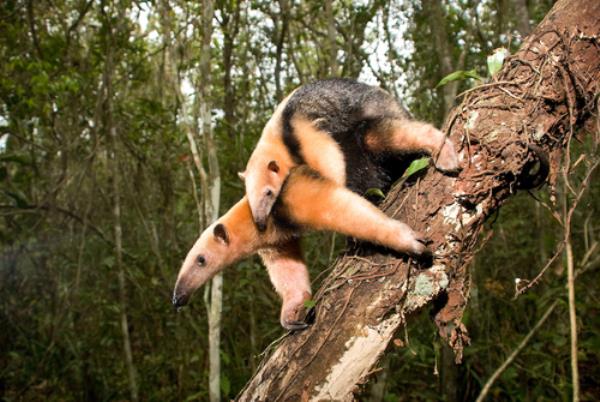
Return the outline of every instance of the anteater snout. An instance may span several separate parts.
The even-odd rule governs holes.
[[[267,226],[266,222],[261,220],[256,222],[257,229],[261,232],[264,232],[266,230]]]
[[[183,292],[176,288],[173,294],[172,303],[176,308],[182,307],[184,306],[188,303],[189,299],[189,295],[187,292]]]

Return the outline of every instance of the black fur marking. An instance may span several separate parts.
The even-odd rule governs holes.
[[[294,167],[290,170],[290,175],[293,173],[297,175],[301,175],[308,178],[315,180],[324,180],[324,177],[317,171],[311,168],[307,165],[302,165]],[[289,182],[286,177],[286,181],[284,184],[290,183]]]
[[[284,144],[287,148],[291,156],[294,163],[299,165],[305,163],[303,157],[301,153],[301,148],[300,143],[298,139],[295,134],[291,125],[291,120],[294,113],[293,109],[288,109],[287,104],[282,114],[283,131],[282,135]]]
[[[271,217],[278,228],[284,231],[298,232],[301,228],[301,226],[291,220],[290,217],[291,215],[287,205],[282,201],[284,198],[284,194],[287,190],[290,180],[291,173],[285,179],[282,186],[281,191],[275,202],[271,211]],[[295,170],[299,168],[294,168],[291,170]]]
[[[271,217],[278,229],[282,231],[297,232],[301,230],[302,226],[295,222],[290,218],[290,212],[288,209],[288,207],[281,202],[281,196],[276,201],[271,212]]]
[[[219,223],[214,227],[213,232],[214,236],[221,240],[222,241],[226,244],[229,244],[229,238],[228,233],[224,225],[220,223]]]

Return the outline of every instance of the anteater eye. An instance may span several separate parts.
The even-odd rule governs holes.
[[[265,193],[267,197],[272,197],[273,195],[273,194],[272,190],[268,189]]]
[[[206,264],[206,260],[204,256],[203,255],[199,255],[197,258],[197,264],[201,267],[205,265]]]

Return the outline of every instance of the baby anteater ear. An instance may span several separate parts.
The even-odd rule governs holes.
[[[276,173],[280,172],[279,171],[279,166],[276,161],[272,160],[273,161],[270,161],[268,165],[268,169]]]
[[[238,177],[243,181],[245,181],[245,173],[246,175],[245,171],[243,172],[238,172]]]
[[[229,236],[227,231],[224,225],[220,223],[219,223],[214,227],[213,232],[214,236],[220,241],[227,245],[229,244]]]

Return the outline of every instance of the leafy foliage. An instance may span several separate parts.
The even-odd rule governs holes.
[[[453,72],[441,79],[439,83],[435,87],[436,89],[449,83],[454,81],[465,80],[469,78],[479,81],[483,79],[477,74],[475,69],[467,71],[460,70]]]

